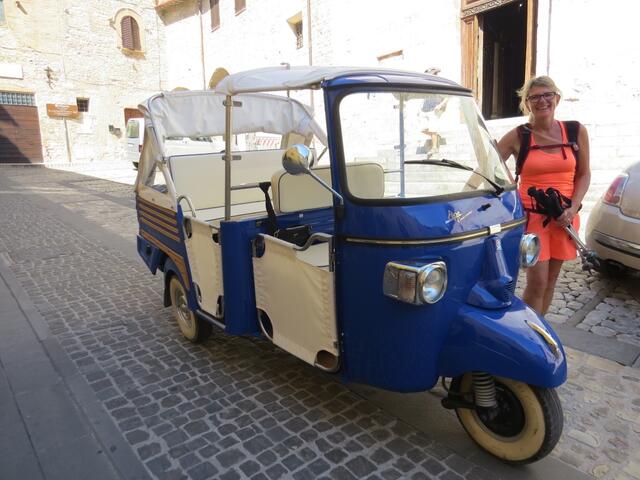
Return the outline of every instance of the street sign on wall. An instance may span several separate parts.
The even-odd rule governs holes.
[[[46,104],[47,115],[51,117],[77,117],[79,113],[77,105],[61,104]]]

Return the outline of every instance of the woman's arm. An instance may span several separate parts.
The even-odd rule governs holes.
[[[520,141],[518,136],[517,129],[512,129],[503,136],[498,142],[498,150],[502,160],[506,162],[511,155],[517,158],[520,146]]]
[[[589,187],[591,177],[589,143],[588,133],[585,127],[581,125],[579,130],[578,139],[578,144],[579,150],[575,152],[577,164],[574,180],[574,192],[572,196],[572,206],[564,211],[562,216],[558,218],[558,222],[563,226],[571,224]]]

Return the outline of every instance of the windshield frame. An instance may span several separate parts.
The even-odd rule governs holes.
[[[423,197],[396,198],[392,197],[376,199],[370,199],[354,196],[349,189],[346,174],[346,166],[340,114],[340,106],[344,98],[352,94],[361,93],[394,92],[424,94],[446,94],[464,97],[474,98],[471,91],[462,87],[458,89],[447,86],[439,86],[435,85],[426,87],[402,84],[387,84],[379,86],[368,84],[366,85],[355,85],[346,87],[342,86],[332,99],[326,98],[327,105],[331,105],[331,125],[328,125],[334,135],[336,150],[332,155],[337,163],[341,189],[341,193],[352,203],[359,205],[378,206],[401,206],[436,203],[441,203],[454,200],[477,197],[490,196],[495,196],[495,189],[489,188]],[[509,174],[509,179],[511,183],[505,186],[502,195],[517,189],[517,185],[514,181],[506,163],[498,154],[500,160]],[[490,134],[485,121],[479,112],[479,128],[484,129]],[[334,89],[327,89],[327,94]]]

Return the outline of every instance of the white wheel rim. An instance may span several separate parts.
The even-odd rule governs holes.
[[[180,328],[183,334],[188,338],[193,338],[195,335],[195,320],[193,317],[193,312],[189,309],[186,295],[179,281],[175,280],[173,281],[178,283],[172,288],[173,294],[173,301],[175,314]]]
[[[524,411],[525,419],[525,424],[520,434],[512,437],[502,437],[493,432],[483,423],[474,410],[466,409],[459,409],[458,414],[461,422],[471,437],[483,448],[500,458],[510,461],[520,461],[528,459],[537,454],[544,442],[546,429],[543,410],[537,397],[533,391],[527,384],[503,378],[495,377],[498,381],[507,387],[516,396]],[[461,386],[463,392],[470,392],[471,376],[467,375],[463,380]]]

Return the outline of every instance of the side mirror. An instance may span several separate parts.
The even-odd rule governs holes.
[[[309,174],[310,172],[310,165],[313,161],[313,152],[307,146],[300,144],[295,144],[287,149],[283,155],[282,160],[282,165],[286,172],[292,175]]]
[[[306,174],[311,176],[316,181],[333,194],[338,199],[340,204],[344,205],[343,197],[310,169],[310,166],[313,162],[313,152],[307,146],[300,144],[295,144],[287,149],[283,155],[282,164],[286,172],[292,175],[299,175]]]

